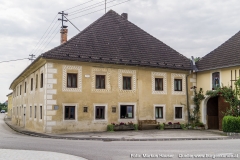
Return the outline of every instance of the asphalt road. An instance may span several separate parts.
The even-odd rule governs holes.
[[[210,156],[225,156],[231,152],[235,157],[237,153],[239,158],[214,158],[217,159],[240,159],[240,140],[236,139],[232,140],[204,140],[182,141],[138,141],[140,142],[132,141],[114,141],[110,142],[96,141],[64,140],[60,139],[52,139],[32,137],[19,134],[9,128],[5,123],[3,119],[5,115],[0,113],[0,148],[3,149],[35,150],[38,151],[49,151],[69,154],[82,157],[91,160],[114,160],[137,159],[145,159],[144,156],[147,157],[149,156],[156,157],[152,159],[162,159],[161,157],[167,156],[172,157],[167,159],[197,159],[195,158],[179,158],[181,157],[204,156],[199,159],[214,159]]]

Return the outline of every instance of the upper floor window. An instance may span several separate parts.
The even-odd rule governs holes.
[[[31,78],[31,92],[33,89],[33,78]]]
[[[38,73],[36,76],[36,82],[35,87],[37,90],[38,86]]]
[[[123,76],[123,90],[131,90],[131,77],[129,77]]]
[[[105,75],[96,75],[96,89],[105,89]]]
[[[77,88],[77,74],[73,73],[67,73],[67,87],[70,88]]]
[[[20,84],[20,96],[21,94],[22,84],[21,86]]]
[[[25,82],[24,85],[24,93],[26,93],[26,88],[27,82]]]
[[[174,91],[182,91],[182,79],[174,79]]]
[[[216,72],[212,73],[212,88],[213,90],[219,87],[220,87],[220,73],[219,72]]]
[[[41,73],[41,76],[40,87],[43,88],[43,73]]]
[[[163,91],[163,78],[155,78],[155,91]]]

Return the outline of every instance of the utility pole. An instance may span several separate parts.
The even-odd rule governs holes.
[[[65,13],[64,12],[64,11],[60,12],[57,13],[62,15],[62,19],[58,18],[60,19],[57,19],[62,21],[62,27],[60,28],[64,29],[62,28],[67,28],[69,26],[64,26],[63,24],[64,20],[65,22],[69,21],[64,19],[65,15],[67,16],[69,14]]]
[[[31,57],[28,59],[32,62],[34,60],[35,56],[36,55],[30,54],[32,55],[28,55]]]

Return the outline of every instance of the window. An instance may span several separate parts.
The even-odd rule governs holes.
[[[158,119],[163,119],[163,107],[155,107],[155,118]]]
[[[220,87],[220,73],[218,72],[214,72],[216,73],[212,73],[212,88],[213,90],[219,87]]]
[[[32,118],[32,106],[30,106],[30,118]]]
[[[38,84],[38,73],[36,76],[36,82],[35,87],[37,90]]]
[[[131,77],[123,77],[123,90],[131,90]]]
[[[96,75],[96,89],[105,89],[105,75]]]
[[[70,88],[77,88],[77,74],[69,73],[67,73],[67,87]]]
[[[21,96],[21,91],[22,85],[20,85],[20,94]]]
[[[33,78],[31,78],[31,92],[33,89]]]
[[[96,112],[95,117],[95,119],[105,119],[105,106],[94,106],[96,107],[95,112]]]
[[[74,120],[75,118],[75,106],[65,106],[65,120]]]
[[[175,107],[175,119],[182,119],[182,107]]]
[[[34,114],[34,118],[36,118],[37,106],[35,106]]]
[[[120,118],[134,118],[133,107],[134,109],[133,105],[121,105],[120,108]]]
[[[182,91],[182,79],[174,79],[174,91]]]
[[[88,112],[88,107],[84,107],[83,110],[83,112]]]
[[[24,93],[26,93],[26,88],[27,82],[25,82],[24,87]]]
[[[155,78],[155,90],[158,91],[163,91],[163,78]]]
[[[40,87],[43,88],[43,73],[41,73],[41,76]]]
[[[42,106],[40,106],[40,119],[42,119]]]

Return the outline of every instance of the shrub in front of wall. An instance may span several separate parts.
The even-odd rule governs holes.
[[[239,132],[240,130],[240,117],[228,116],[224,116],[223,120],[222,121],[222,127],[224,132]]]
[[[164,130],[164,124],[159,124],[159,128],[160,130]]]
[[[109,132],[114,131],[114,125],[112,124],[108,125],[107,126],[107,131],[111,131]]]
[[[138,130],[138,124],[133,124],[134,128],[134,130]]]

